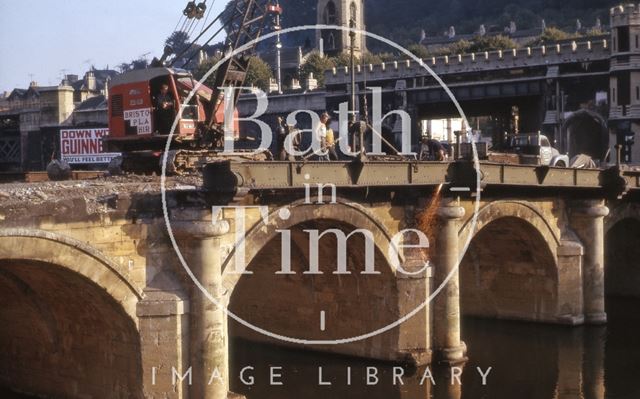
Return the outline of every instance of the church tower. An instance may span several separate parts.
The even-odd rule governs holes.
[[[317,8],[317,18],[318,24],[329,25],[335,25],[345,27],[349,27],[352,20],[355,22],[355,29],[361,30],[365,30],[364,15],[364,0],[319,0]],[[316,36],[317,48],[322,50],[325,54],[332,56],[350,50],[350,41],[349,32],[345,31],[324,29],[317,32]],[[360,56],[366,49],[366,41],[365,36],[357,33],[355,55]]]

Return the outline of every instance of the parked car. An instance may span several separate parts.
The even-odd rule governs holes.
[[[509,143],[510,150],[515,153],[521,155],[521,163],[529,164],[536,163],[542,165],[561,167],[566,167],[570,164],[568,155],[562,154],[550,144],[549,139],[544,135],[536,133],[534,134],[521,134],[510,136]]]

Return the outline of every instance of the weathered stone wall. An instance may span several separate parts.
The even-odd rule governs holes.
[[[535,228],[526,222],[512,217],[504,217],[488,224],[475,236],[460,266],[461,289],[460,294],[463,314],[486,317],[548,321],[556,321],[557,313],[557,269],[555,260],[547,244]]]
[[[1,362],[8,366],[0,371],[0,379],[7,385],[24,392],[69,397],[149,397],[163,392],[173,397],[185,397],[188,391],[186,384],[171,385],[171,367],[182,373],[189,357],[184,355],[188,334],[188,301],[177,278],[175,255],[167,240],[162,219],[157,218],[157,209],[134,210],[133,200],[122,195],[118,207],[96,212],[84,198],[46,202],[38,206],[3,208],[0,224],[0,282],[4,305],[0,314],[2,354],[9,357]],[[155,387],[151,382],[152,367],[157,367]]]
[[[287,221],[279,217],[280,206],[274,206],[269,209],[268,223],[264,223],[256,207],[246,211],[246,226],[247,232],[245,260],[253,274],[239,276],[229,272],[235,267],[235,254],[230,252],[225,262],[225,288],[229,294],[230,310],[245,320],[263,329],[283,336],[305,340],[342,340],[371,333],[396,321],[422,304],[427,299],[427,275],[408,276],[398,273],[388,262],[389,237],[405,226],[405,208],[391,206],[387,203],[373,204],[366,208],[340,198],[336,204],[307,205],[300,201],[282,205],[291,213]],[[392,360],[407,360],[420,363],[428,362],[428,335],[427,310],[421,310],[405,324],[382,334],[337,345],[317,345],[314,349],[358,356]],[[314,229],[321,233],[329,229],[338,229],[349,235],[357,227],[373,232],[375,244],[375,269],[380,275],[364,275],[365,248],[363,236],[357,232],[347,243],[347,262],[349,275],[337,275],[337,243],[334,235],[330,234],[320,240],[319,255],[321,275],[305,274],[310,268],[309,235],[303,230]],[[290,230],[292,243],[291,266],[295,274],[283,275],[276,274],[281,268],[281,234],[275,230]],[[251,339],[295,346],[300,344],[273,339],[233,322],[232,333]],[[236,216],[234,210],[225,210],[224,218],[231,221],[231,233],[236,229]],[[325,312],[326,330],[320,331],[320,311]],[[234,241],[231,234],[223,240],[230,251]]]
[[[612,295],[638,286],[637,253],[638,206],[631,202],[609,204],[613,212],[603,221],[608,211],[599,200],[575,202],[556,197],[521,199],[484,198],[479,204],[476,230],[472,230],[475,202],[448,197],[438,209],[439,229],[428,236],[437,244],[427,252],[433,270],[410,276],[393,269],[388,249],[390,238],[401,229],[413,227],[428,198],[391,196],[358,201],[338,198],[336,204],[307,204],[290,196],[257,198],[250,195],[237,204],[267,204],[268,223],[256,206],[245,210],[245,261],[253,275],[233,275],[238,210],[227,208],[219,215],[226,227],[214,229],[208,237],[200,229],[211,225],[210,214],[201,200],[185,203],[182,211],[171,198],[169,202],[179,244],[197,276],[206,267],[224,271],[208,284],[221,290],[213,292],[237,314],[260,328],[291,337],[310,340],[348,338],[378,329],[418,308],[446,275],[441,267],[451,268],[462,255],[462,267],[437,298],[440,305],[420,308],[412,318],[395,328],[374,337],[338,345],[319,345],[313,349],[373,358],[429,363],[432,348],[442,351],[445,360],[454,362],[464,356],[464,345],[460,339],[459,314],[573,324],[604,322],[604,259],[601,239],[606,231],[613,244],[607,267],[613,278],[606,280]],[[218,308],[210,306],[182,268],[168,238],[158,205],[158,196],[150,193],[135,200],[124,195],[98,213],[83,199],[44,202],[42,206],[0,210],[0,298],[5,305],[0,311],[0,381],[27,392],[68,396],[158,396],[180,398],[196,395],[185,381],[172,385],[172,368],[181,376],[194,363],[228,365],[225,323]],[[336,275],[337,241],[332,235],[320,239],[320,274],[304,274],[310,263],[308,229],[324,230],[335,227],[347,234],[358,227],[373,232],[376,275],[361,275],[366,245],[359,234],[349,240],[346,252],[349,275]],[[296,274],[280,275],[281,230],[292,229],[292,270]],[[212,356],[196,337],[206,336],[207,326],[199,316],[211,315],[221,345]],[[420,251],[402,250],[398,261],[406,271],[420,270],[426,259]],[[258,340],[267,338],[230,321],[232,334]],[[320,314],[325,311],[325,332],[320,330]],[[204,224],[183,215],[194,213]]]
[[[612,211],[605,223],[605,258],[606,262],[605,271],[605,288],[607,295],[621,296],[640,297],[640,215],[640,207],[635,203],[624,202],[612,207]]]

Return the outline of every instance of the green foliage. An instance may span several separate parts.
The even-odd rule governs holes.
[[[317,79],[319,86],[324,86],[324,72],[336,66],[335,60],[331,58],[325,56],[321,56],[317,51],[309,55],[305,63],[301,68],[300,74],[301,78],[306,79],[310,73],[313,73],[315,79]]]
[[[270,81],[273,77],[273,73],[270,66],[260,58],[256,56],[252,56],[250,60],[249,68],[246,76],[245,85],[248,86],[252,85],[257,87],[266,92],[269,92]]]
[[[350,65],[350,55],[346,52],[334,57],[321,56],[318,52],[313,52],[307,59],[305,63],[301,68],[300,77],[304,79],[308,77],[311,72],[317,80],[320,87],[324,86],[324,72],[335,67],[342,67]],[[355,62],[357,65],[366,64],[379,64],[383,62],[383,57],[391,56],[394,60],[396,58],[388,54],[379,55],[373,54],[366,52],[362,58],[356,57]]]
[[[575,30],[575,19],[580,19],[585,27],[594,26],[597,17],[602,21],[608,21],[608,8],[622,2],[618,0],[572,0],[554,1],[508,0],[428,0],[365,0],[366,29],[405,46],[419,41],[421,32],[424,28],[428,37],[441,36],[450,26],[454,26],[458,34],[467,34],[476,32],[481,23],[491,32],[500,32],[514,20],[519,31],[540,27],[543,18],[549,26],[556,26],[569,31]],[[316,10],[317,0],[279,0],[284,11],[282,26],[286,27],[315,24],[317,16]],[[369,50],[375,53],[393,51],[390,47],[368,38],[367,43]],[[289,45],[302,45],[304,40],[293,40],[289,43],[289,34],[283,40]],[[313,43],[315,32],[300,32],[300,37],[310,37]]]
[[[590,29],[586,32],[585,36],[598,36],[606,34],[608,32],[606,32],[601,29],[595,28],[595,27]]]
[[[576,33],[569,33],[555,27],[547,27],[539,38],[527,44],[530,46],[533,46],[547,44],[556,42],[564,40],[572,39],[580,37],[580,35]]]
[[[467,52],[479,52],[512,49],[518,47],[516,43],[510,38],[506,36],[500,35],[495,36],[486,36],[478,37],[474,38]]]
[[[221,60],[221,57],[210,57],[203,62],[193,71],[193,75],[195,79],[199,81],[207,72]],[[215,70],[203,83],[209,87],[213,87],[215,84],[214,79],[215,81]]]
[[[245,82],[245,86],[249,86],[253,85],[268,93],[270,81],[273,76],[273,72],[268,64],[258,57],[255,56],[250,59],[249,67]],[[222,59],[219,57],[211,57],[202,63],[193,71],[193,75],[196,80],[200,80],[207,72]],[[212,87],[215,85],[215,76],[216,72],[214,71],[204,82],[205,86]]]
[[[488,51],[505,50],[519,47],[516,43],[508,37],[501,35],[494,36],[476,36],[471,41],[465,40],[461,40],[441,50],[438,55],[448,55],[463,54],[483,52]]]
[[[344,52],[332,58],[336,67],[340,67],[349,66],[351,62],[350,57],[350,55],[346,52]],[[357,58],[356,59],[355,63],[359,62]]]
[[[423,59],[427,58],[431,56],[429,52],[426,47],[420,44],[414,43],[415,44],[410,44],[407,48],[407,50],[417,57]]]
[[[366,65],[371,64],[379,64],[383,62],[383,58],[381,55],[375,54],[368,52],[366,52],[360,60],[357,60],[361,63]]]
[[[190,46],[189,37],[187,33],[182,31],[175,31],[165,40],[165,46],[170,46],[173,50],[174,54],[180,54],[184,50]]]
[[[148,67],[149,63],[147,59],[145,58],[140,58],[133,60],[130,62],[124,62],[120,64],[116,67],[119,71],[121,73],[122,73],[134,70],[144,69]]]
[[[459,40],[440,51],[443,55],[471,53],[472,52],[471,47],[472,49],[472,42],[465,40]]]

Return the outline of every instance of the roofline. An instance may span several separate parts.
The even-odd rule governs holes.
[[[177,74],[177,75],[188,74],[186,70],[164,67],[156,67],[152,68],[129,71],[113,77],[110,84],[112,88],[118,85],[128,84],[143,81],[147,81],[161,76]]]

